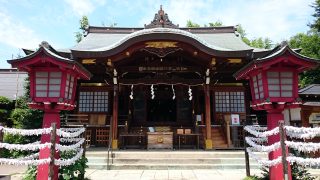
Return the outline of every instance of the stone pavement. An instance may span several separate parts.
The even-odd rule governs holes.
[[[86,169],[86,177],[92,180],[241,180],[246,177],[245,169],[223,170],[170,170],[113,170],[107,171],[109,170]],[[0,174],[11,174],[11,180],[21,180],[26,168],[25,166],[12,166],[0,165]],[[312,175],[317,177],[317,180],[320,180],[320,169],[310,169],[309,171]],[[251,175],[260,175],[261,171],[256,169],[251,171]]]
[[[230,170],[112,170],[108,171],[106,170],[86,169],[86,177],[93,180],[241,180],[246,177],[245,170],[241,169],[237,170],[238,169]],[[251,173],[252,174],[260,175],[261,171],[259,170],[252,170]]]

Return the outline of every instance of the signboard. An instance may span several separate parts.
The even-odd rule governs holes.
[[[231,125],[240,125],[240,118],[239,114],[231,114]]]

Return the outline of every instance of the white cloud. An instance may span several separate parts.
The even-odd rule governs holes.
[[[202,25],[219,20],[223,22],[226,25],[234,25],[241,24],[244,28],[250,38],[259,37],[268,37],[277,42],[288,38],[293,35],[306,29],[314,9],[310,6],[314,0],[232,0],[228,1],[210,0],[197,0],[196,3],[194,1],[174,0],[164,4],[163,8],[166,13],[168,13],[170,19],[173,23],[178,24],[183,28],[186,24],[187,20],[191,20],[196,23]],[[145,16],[139,21],[139,25],[149,23],[154,14],[158,9],[160,4],[151,3],[147,3],[142,9],[149,9],[145,12]]]
[[[0,42],[7,45],[14,47],[21,48],[21,47],[30,48],[37,47],[37,46],[41,41],[37,36],[34,31],[20,22],[3,13],[0,12],[0,20],[1,18],[0,25]]]
[[[65,0],[66,3],[70,6],[73,12],[74,13],[78,16],[88,15],[93,12],[96,8],[97,6],[101,6],[105,5],[106,1],[107,0]]]

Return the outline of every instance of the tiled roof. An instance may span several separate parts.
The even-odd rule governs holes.
[[[308,86],[299,90],[299,95],[320,95],[320,84],[312,84]]]
[[[126,32],[121,32],[121,33],[114,31],[111,33],[102,33],[107,31],[106,30],[98,32],[91,32],[78,44],[73,47],[72,50],[79,51],[106,51],[115,48],[130,39],[134,37],[142,36],[148,34],[166,34],[164,33],[181,35],[189,37],[212,49],[223,51],[232,51],[253,50],[254,52],[269,51],[265,49],[261,49],[253,48],[244,43],[238,35],[234,32],[210,33],[192,33],[185,30],[169,28],[153,28],[151,29],[143,29],[135,31],[130,33]]]

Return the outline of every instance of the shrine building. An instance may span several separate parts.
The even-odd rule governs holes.
[[[235,26],[209,27],[194,28],[180,27],[170,21],[168,15],[160,8],[151,22],[143,27],[124,28],[120,27],[103,27],[89,26],[82,41],[70,49],[59,50],[52,47],[49,43],[43,42],[38,50],[24,50],[27,56],[22,58],[10,61],[11,64],[29,58],[37,56],[69,62],[77,63],[92,74],[91,80],[79,80],[76,84],[72,78],[66,82],[72,86],[76,86],[76,108],[68,113],[64,119],[65,125],[81,125],[86,124],[87,128],[86,136],[88,145],[95,146],[107,146],[110,142],[114,149],[138,148],[145,149],[174,149],[197,148],[209,149],[230,148],[241,148],[243,144],[243,134],[242,125],[255,113],[250,107],[250,101],[264,99],[262,91],[268,89],[270,97],[281,98],[299,95],[290,93],[294,86],[299,86],[293,82],[295,63],[313,63],[314,60],[304,57],[284,43],[272,49],[260,49],[251,47],[243,42]],[[32,90],[37,97],[58,97],[60,90],[54,88],[55,83],[62,83],[54,80],[57,74],[51,71],[47,69],[35,75],[39,79]],[[250,88],[248,80],[236,80],[236,78],[252,72],[249,67],[254,68],[261,63],[275,60],[283,62],[277,64],[279,71],[268,74],[269,85],[262,84],[261,74],[257,74],[253,80],[254,87]],[[244,69],[249,69],[243,74],[236,73]],[[46,76],[48,80],[40,80]]]

